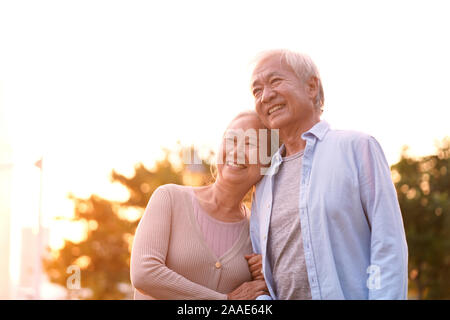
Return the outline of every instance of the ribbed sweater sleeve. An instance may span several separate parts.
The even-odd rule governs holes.
[[[131,281],[133,285],[139,292],[157,299],[180,300],[198,299],[219,300],[223,300],[227,299],[227,295],[217,292],[199,284],[193,282],[180,275],[167,267],[165,263],[167,253],[169,246],[172,218],[172,212],[171,201],[169,192],[162,187],[158,187],[154,192],[146,208],[143,216],[138,226],[136,231],[131,255],[130,270]]]

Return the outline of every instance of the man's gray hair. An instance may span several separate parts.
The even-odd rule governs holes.
[[[320,76],[318,69],[312,59],[307,55],[303,53],[296,52],[286,49],[274,49],[261,52],[255,57],[254,61],[255,65],[264,60],[271,57],[276,56],[280,56],[280,60],[285,62],[289,66],[290,66],[299,79],[305,82],[312,77],[317,78],[318,84],[318,93],[315,100],[315,106],[318,110],[323,111],[324,101],[324,93],[322,84]]]

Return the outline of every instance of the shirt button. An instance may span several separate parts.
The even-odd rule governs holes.
[[[220,262],[216,262],[215,265],[215,266],[217,269],[221,268],[221,263]]]
[[[270,208],[271,204],[269,202],[267,205],[267,208]]]
[[[266,234],[265,236],[264,234],[264,240],[268,239],[267,238]]]

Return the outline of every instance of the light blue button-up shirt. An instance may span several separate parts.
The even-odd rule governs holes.
[[[407,265],[408,253],[402,218],[395,189],[391,179],[390,170],[381,147],[373,137],[359,132],[330,129],[328,123],[322,120],[301,136],[306,142],[302,165],[299,200],[299,213],[305,258],[312,299],[407,299]],[[269,171],[257,185],[252,207],[250,223],[250,231],[254,252],[263,254],[263,271],[271,297],[262,295],[258,299],[276,299],[271,268],[267,254],[267,240],[271,215],[274,177],[282,161],[283,145],[273,157]]]

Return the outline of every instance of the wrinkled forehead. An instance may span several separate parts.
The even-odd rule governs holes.
[[[286,74],[287,72],[291,72],[290,68],[283,60],[280,55],[274,55],[261,60],[256,64],[253,70],[250,83],[252,87],[265,80],[269,79],[274,76],[280,76]]]

